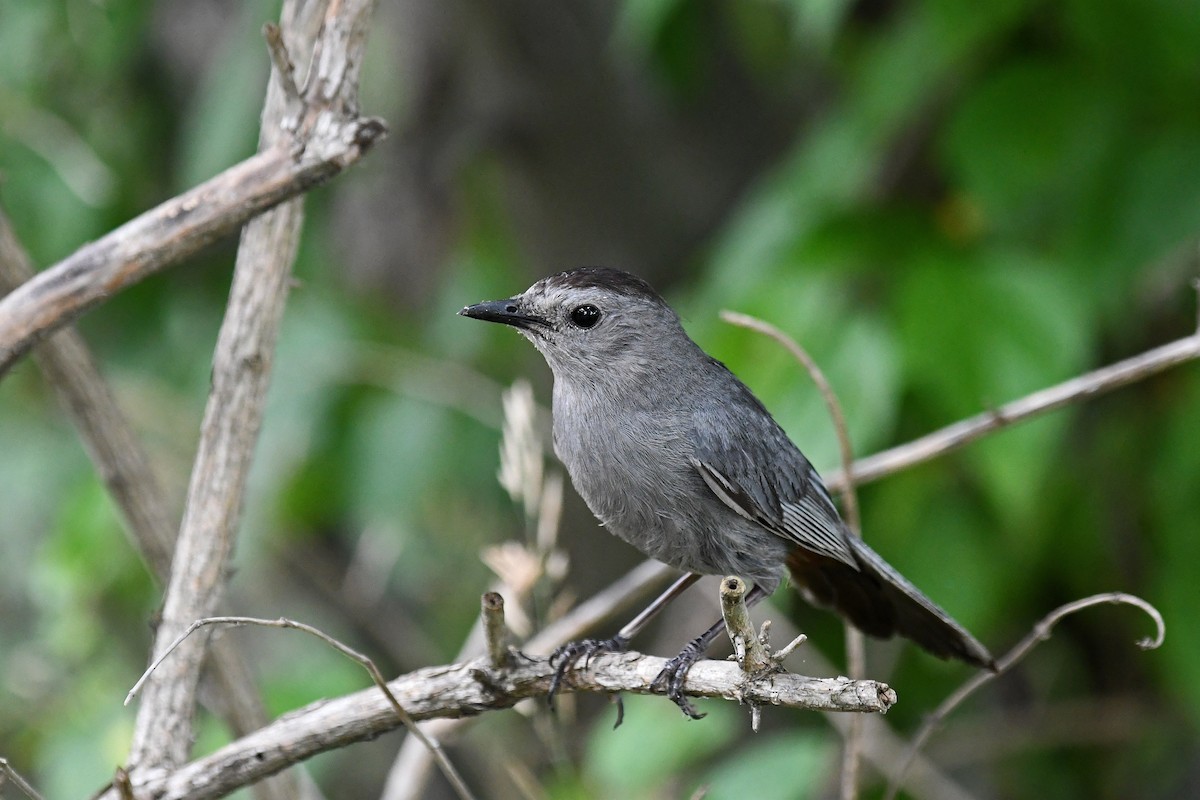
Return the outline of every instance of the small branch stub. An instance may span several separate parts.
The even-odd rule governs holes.
[[[481,596],[481,616],[488,657],[493,668],[502,669],[508,666],[511,660],[511,654],[508,644],[510,638],[505,619],[505,605],[503,597],[498,592],[488,591]]]
[[[750,619],[745,599],[748,589],[746,582],[737,576],[728,576],[723,579],[720,589],[721,606],[727,632],[734,647],[737,660],[743,671],[750,677],[757,677],[767,672],[779,669],[778,665],[771,656],[755,631]]]
[[[279,82],[288,103],[298,104],[302,102],[301,92],[295,81],[295,68],[285,45],[281,28],[273,22],[266,22],[263,27],[263,33],[274,68],[274,73]]]

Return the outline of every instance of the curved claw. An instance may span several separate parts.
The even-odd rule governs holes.
[[[582,659],[585,669],[591,658],[601,653],[619,653],[627,651],[630,641],[626,638],[618,635],[608,639],[587,639],[570,642],[559,647],[550,655],[549,662],[555,669],[547,694],[547,699],[552,708],[555,696],[561,687],[566,674]]]
[[[697,711],[685,694],[683,689],[688,671],[703,656],[703,651],[695,646],[693,642],[683,649],[678,655],[668,661],[651,684],[652,689],[665,692],[666,696],[676,704],[684,714],[693,719],[700,719],[707,715]]]

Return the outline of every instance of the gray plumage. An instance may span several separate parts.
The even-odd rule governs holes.
[[[516,297],[464,308],[463,315],[514,325],[543,354],[554,375],[553,405],[555,449],[583,500],[609,531],[648,555],[681,570],[703,574],[738,575],[771,593],[787,571],[812,601],[834,608],[864,632],[878,636],[905,635],[935,654],[990,668],[993,658],[970,634],[847,530],[817,473],[751,391],[722,364],[705,353],[686,335],[676,314],[646,282],[623,271],[601,268],[584,268],[547,277]]]

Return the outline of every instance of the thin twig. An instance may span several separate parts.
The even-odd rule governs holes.
[[[826,485],[839,491],[851,474],[856,485],[871,482],[956,450],[997,430],[1147,378],[1178,365],[1200,358],[1200,332],[1132,357],[1037,391],[996,408],[957,422],[912,441],[856,461],[851,470],[840,470],[826,476]]]
[[[116,792],[121,800],[136,800],[133,789],[129,773],[123,766],[118,766],[115,771],[113,780],[111,785]]]
[[[745,599],[748,588],[746,582],[737,576],[726,576],[720,584],[720,596],[722,613],[727,635],[733,645],[735,660],[747,676],[760,676],[773,671],[782,671],[779,662],[768,653],[765,643],[766,634],[769,629],[769,621],[764,622],[761,633],[756,633],[753,628]],[[751,730],[757,733],[760,727],[761,715],[761,704],[750,701]],[[619,726],[621,715],[619,710],[617,726]]]
[[[1037,623],[1028,635],[997,661],[995,672],[979,671],[945,699],[924,723],[915,735],[899,768],[889,780],[886,800],[894,800],[900,783],[913,759],[934,731],[952,711],[977,690],[1006,672],[1025,657],[1038,644],[1050,638],[1054,626],[1065,617],[1087,608],[1103,604],[1128,604],[1139,608],[1152,618],[1156,627],[1155,638],[1142,638],[1135,644],[1142,649],[1154,649],[1162,645],[1165,635],[1165,622],[1160,612],[1150,603],[1139,597],[1121,592],[1110,592],[1091,596],[1065,604],[1057,608]]]
[[[844,470],[854,463],[853,451],[846,421],[841,405],[829,381],[810,354],[791,337],[775,326],[758,318],[738,312],[722,310],[719,317],[727,323],[755,331],[771,338],[784,347],[806,370],[821,394],[832,420],[838,442],[840,457]],[[861,525],[859,505],[854,487],[855,481],[839,483],[838,490],[842,496],[845,521],[855,535],[861,536]]]
[[[273,75],[279,82],[285,98],[290,103],[299,103],[303,100],[295,80],[295,66],[291,59],[285,44],[280,26],[272,22],[268,22],[263,25],[262,33],[267,43],[269,53],[274,68]]]
[[[41,795],[14,769],[5,758],[0,757],[0,787],[2,787],[5,780],[9,780],[23,793],[32,800],[43,800]]]
[[[393,693],[373,660],[313,626],[287,618],[280,618],[273,620],[239,616],[222,616],[196,620],[179,635],[147,669],[127,694],[124,704],[128,705],[137,694],[150,676],[167,657],[192,633],[207,625],[226,625],[232,627],[251,625],[256,626],[298,630],[316,637],[348,658],[360,664],[368,673],[375,684],[385,696],[395,715],[411,734],[423,743],[436,760],[448,780],[463,800],[472,800],[473,796],[463,780],[438,743],[426,735],[402,706]]]
[[[806,370],[822,395],[835,429],[843,473],[852,477],[839,485],[846,524],[852,535],[861,537],[861,516],[852,469],[854,461],[853,450],[844,413],[831,384],[810,354],[790,336],[771,324],[749,315],[725,310],[719,316],[726,322],[761,333],[773,339],[787,349]],[[848,734],[844,740],[841,781],[841,800],[854,800],[857,796],[860,756],[862,748],[862,724],[860,719],[851,719]],[[848,672],[852,678],[861,678],[866,674],[864,635],[848,622],[845,626],[845,642]]]

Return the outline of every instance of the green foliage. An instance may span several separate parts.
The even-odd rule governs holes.
[[[689,725],[671,704],[656,702],[654,697],[626,697],[626,718],[621,727],[613,731],[605,719],[592,731],[587,753],[588,779],[594,796],[616,796],[634,798],[656,798],[669,785],[677,784],[681,775],[698,768],[732,741],[739,721],[737,711],[727,704],[705,703],[701,708],[711,723],[704,725]]]
[[[732,800],[750,795],[761,800],[799,800],[820,796],[820,790],[831,770],[834,747],[828,739],[808,733],[792,733],[768,736],[747,752],[726,758],[707,774],[700,784],[708,790],[704,796],[716,800]]]

